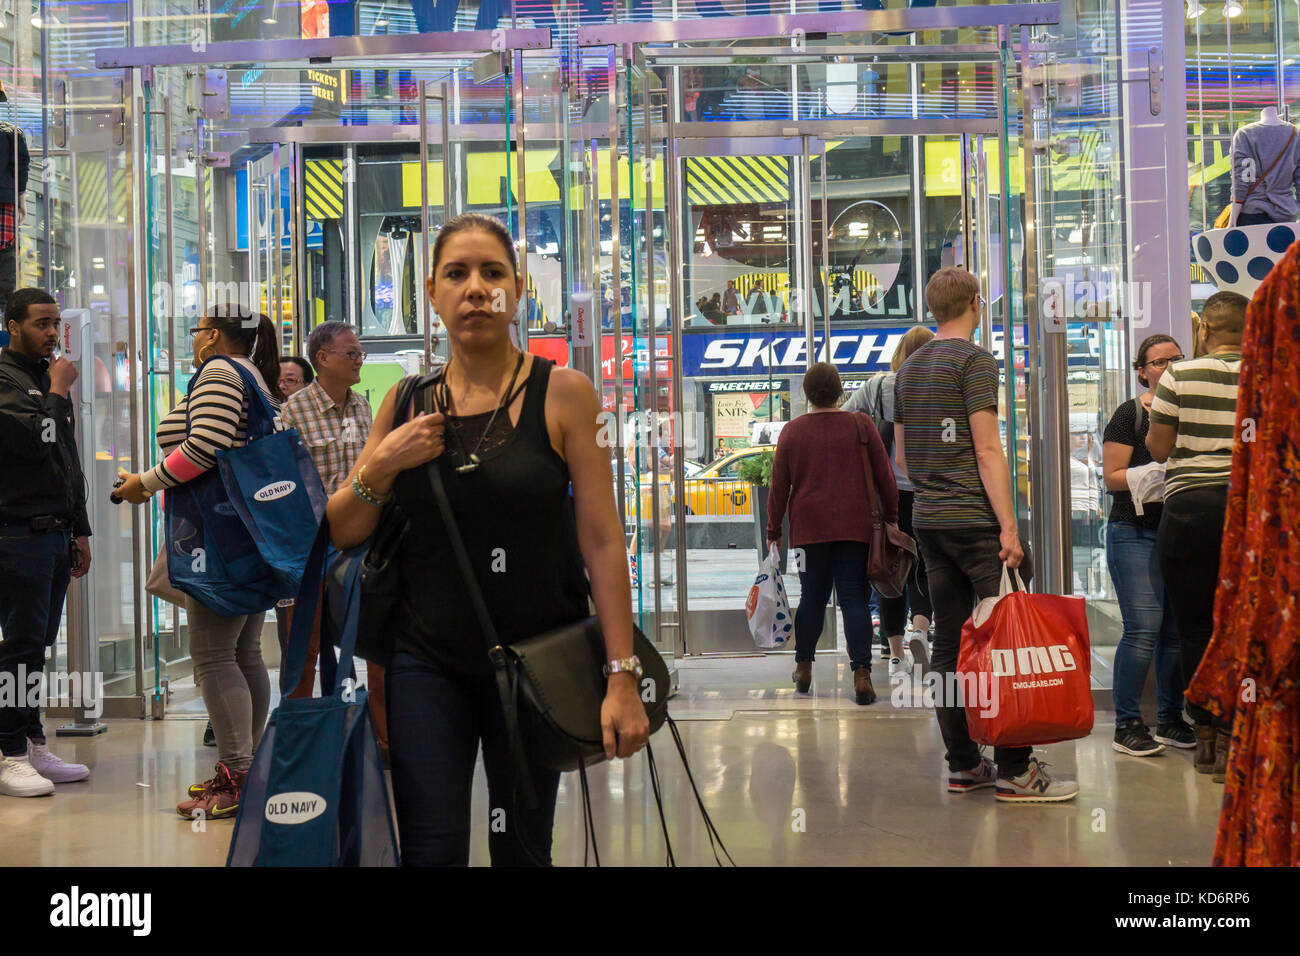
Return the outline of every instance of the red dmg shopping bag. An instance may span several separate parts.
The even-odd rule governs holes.
[[[1027,593],[1017,571],[1011,571],[1020,590],[1013,591],[1005,564],[999,597],[982,600],[963,627],[958,665],[958,683],[963,690],[969,731],[976,743],[1007,747],[1045,744],[1087,736],[1093,727],[1094,713],[1091,691],[1089,634],[1083,598]]]

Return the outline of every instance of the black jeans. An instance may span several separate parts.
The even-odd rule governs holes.
[[[29,740],[37,744],[46,743],[38,706],[30,706],[31,677],[44,671],[46,650],[53,645],[57,636],[70,577],[69,536],[67,530],[42,533],[0,534],[0,651],[0,677],[19,697],[12,704],[0,703],[0,751],[6,756],[26,755]]]
[[[864,667],[871,669],[871,617],[867,602],[869,589],[867,574],[868,544],[856,541],[838,541],[802,545],[804,568],[800,571],[801,597],[795,616],[796,662],[815,660],[815,647],[822,633],[826,609],[833,586],[837,594],[843,616],[851,668]]]
[[[926,582],[924,561],[918,559],[904,594],[896,598],[889,598],[876,594],[882,625],[882,635],[886,637],[903,635],[910,617],[922,616],[932,619],[933,612]],[[913,514],[914,492],[899,490],[899,529],[915,539],[915,531],[912,524]]]
[[[948,700],[946,676],[957,671],[962,628],[978,601],[999,594],[1003,564],[999,558],[1000,542],[997,527],[951,529],[916,529],[917,542],[925,561],[930,594],[934,609],[935,636],[931,656],[931,670],[940,677],[936,692],[936,714],[946,747],[946,758],[951,772],[975,769],[980,763],[979,747],[970,737],[964,706],[938,706],[957,702]],[[1028,747],[998,748],[994,755],[1000,777],[1017,777],[1027,770],[1032,749]],[[1032,576],[1032,562],[1028,547],[1022,542],[1025,554],[1018,573],[1027,585]]]
[[[1157,553],[1168,599],[1177,625],[1184,686],[1189,685],[1213,633],[1213,610],[1219,575],[1220,554],[1228,488],[1224,486],[1197,488],[1178,493],[1165,500],[1157,537]],[[1217,720],[1210,712],[1188,701],[1185,708],[1196,725],[1214,724],[1226,730],[1232,725]]]
[[[493,676],[468,677],[405,653],[397,652],[386,674],[389,741],[393,788],[403,864],[409,866],[467,866],[470,848],[470,803],[473,775],[481,737],[489,794],[489,848],[492,866],[525,866],[536,865],[516,836],[518,826],[525,828],[529,845],[549,863],[559,773],[533,767],[532,782],[540,805],[534,810],[519,807],[518,820],[512,798],[513,769],[510,760],[503,712]]]

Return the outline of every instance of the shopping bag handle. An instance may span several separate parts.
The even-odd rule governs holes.
[[[328,565],[333,552],[327,518],[323,517],[306,564],[295,604],[286,657],[281,666],[281,695],[286,698],[295,688],[308,657],[312,631]],[[338,694],[342,689],[343,680],[351,675],[359,622],[359,599],[354,579],[359,572],[359,562],[355,562],[345,583],[346,603],[340,631],[339,654],[337,662],[329,646],[322,646],[319,657],[322,693]]]
[[[1014,580],[1016,586],[1015,590],[1028,591],[1018,572],[1018,568],[1011,568],[1005,561],[1003,564],[999,597],[1003,597],[1012,592],[1011,581]]]

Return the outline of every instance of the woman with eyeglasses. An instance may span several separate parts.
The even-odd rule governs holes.
[[[146,473],[126,476],[115,492],[122,500],[141,505],[155,493],[193,481],[216,466],[217,452],[245,445],[250,397],[238,372],[228,362],[208,360],[225,355],[248,370],[275,412],[281,404],[278,335],[269,317],[234,304],[211,307],[190,330],[197,378],[192,391],[160,422],[155,435],[164,459]],[[189,798],[178,805],[177,811],[183,818],[223,819],[236,815],[243,783],[266,722],[270,698],[270,681],[260,648],[265,612],[234,617],[220,616],[187,594],[185,602],[196,681],[212,723],[219,755],[214,777],[189,787]]]
[[[1156,539],[1163,505],[1144,489],[1160,485],[1161,466],[1155,463],[1145,444],[1157,382],[1170,364],[1184,357],[1176,341],[1168,335],[1154,334],[1142,341],[1133,364],[1145,392],[1117,407],[1103,435],[1103,469],[1106,486],[1113,499],[1105,539],[1107,562],[1121,611],[1124,630],[1114,660],[1113,691],[1116,719],[1113,747],[1118,752],[1141,757],[1163,753],[1165,744],[1184,749],[1195,747],[1195,734],[1182,718],[1184,688],[1177,629],[1157,558]],[[1156,666],[1157,702],[1156,734],[1154,740],[1142,717],[1139,703],[1153,658]]]

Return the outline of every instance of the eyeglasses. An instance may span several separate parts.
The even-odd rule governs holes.
[[[1173,362],[1179,361],[1183,360],[1184,356],[1180,355],[1170,358],[1157,359],[1148,361],[1143,365],[1157,368],[1164,368]]]
[[[218,330],[212,327],[193,326],[195,327],[190,327],[188,331],[191,336],[195,334],[200,331],[213,331]]]
[[[351,350],[344,352],[339,350],[329,349],[321,349],[322,352],[330,352],[343,355],[353,362],[362,362],[367,358],[367,353],[363,351]]]

